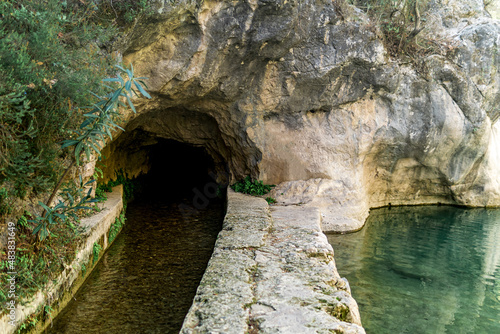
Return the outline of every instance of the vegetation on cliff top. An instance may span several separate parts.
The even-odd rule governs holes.
[[[448,51],[453,48],[451,41],[430,38],[428,34],[422,37],[422,33],[426,27],[426,20],[429,13],[428,6],[428,0],[345,0],[349,3],[361,9],[366,12],[372,21],[382,32],[385,46],[389,54],[393,57],[410,57],[413,62],[417,63],[420,57],[430,54],[444,54]]]

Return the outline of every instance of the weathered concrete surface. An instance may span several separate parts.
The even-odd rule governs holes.
[[[94,264],[90,260],[93,256],[93,246],[95,242],[101,245],[100,257],[109,246],[108,241],[107,234],[111,226],[120,214],[123,208],[123,187],[120,185],[114,188],[112,192],[108,194],[108,200],[100,205],[101,211],[93,216],[81,219],[81,225],[86,228],[84,241],[77,248],[77,254],[73,262],[67,265],[64,270],[55,280],[51,281],[41,290],[36,293],[32,301],[24,305],[20,305],[19,300],[16,309],[16,327],[9,324],[10,319],[4,314],[0,320],[0,334],[7,334],[16,333],[18,329],[28,317],[34,313],[40,312],[45,306],[50,305],[52,308],[51,316],[53,318],[58,315],[71,299],[91,272]],[[43,331],[50,323],[50,318],[37,323],[35,327],[31,327],[29,333],[38,333]],[[82,266],[86,266],[86,271],[82,271]]]
[[[192,306],[184,322],[181,333],[185,334],[204,333],[333,333],[364,333],[356,303],[352,297],[348,283],[338,275],[333,257],[333,251],[319,225],[321,219],[317,208],[283,207],[269,208],[265,200],[228,190],[228,207],[222,230],[218,237],[212,257],[198,289]]]
[[[139,148],[153,144],[158,136],[204,147],[216,163],[219,174],[227,172],[230,180],[237,180],[249,175],[270,184],[279,184],[273,195],[282,206],[296,204],[320,209],[324,230],[351,231],[362,227],[370,207],[389,205],[444,203],[472,206],[500,206],[500,171],[495,164],[500,158],[500,139],[495,133],[496,122],[500,114],[500,22],[489,13],[496,13],[496,5],[479,0],[433,0],[422,2],[422,24],[426,27],[417,38],[434,40],[434,53],[418,57],[418,67],[405,57],[393,58],[388,54],[376,22],[345,1],[318,0],[212,1],[179,0],[175,2],[156,0],[157,13],[141,20],[122,42],[121,48],[125,61],[132,61],[139,75],[149,77],[148,84],[154,99],[139,102],[139,111],[126,126],[127,132],[119,138],[109,165],[127,168],[126,162],[135,161],[130,167],[132,174],[141,172],[147,162]],[[140,151],[127,152],[129,145]]]

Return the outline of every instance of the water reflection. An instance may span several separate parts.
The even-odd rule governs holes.
[[[216,237],[221,227],[223,215],[223,200],[211,200],[209,208],[191,213],[189,221],[184,221],[183,216],[179,209],[179,202],[167,202],[163,200],[135,202],[128,207],[126,226],[70,304],[55,320],[47,333],[121,333],[178,333],[185,317],[212,252]]]
[[[368,333],[500,333],[500,210],[473,209],[469,210],[450,207],[401,207],[373,210],[365,227],[359,232],[346,235],[328,235],[329,240],[333,247],[339,272],[349,280],[355,297],[359,305],[363,323]]]

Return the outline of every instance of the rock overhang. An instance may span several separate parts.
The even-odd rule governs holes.
[[[138,72],[150,78],[150,87],[155,98],[141,109],[145,112],[127,125],[138,123],[146,114],[162,120],[163,128],[148,121],[142,121],[142,126],[158,133],[163,131],[180,141],[202,143],[216,161],[224,161],[230,180],[240,179],[247,175],[280,185],[273,194],[281,204],[291,203],[321,208],[325,229],[354,230],[361,227],[370,207],[389,205],[445,203],[476,206],[500,205],[494,162],[498,160],[496,120],[498,112],[494,107],[500,96],[498,66],[498,22],[488,17],[479,9],[462,21],[436,22],[436,32],[458,41],[447,57],[433,55],[424,59],[421,69],[389,58],[377,30],[363,13],[354,9],[343,10],[329,1],[276,1],[199,2],[181,1],[178,6],[164,5],[161,14],[138,25],[124,44],[125,60],[133,62]],[[178,113],[190,115],[192,123],[178,123]],[[444,17],[450,13],[437,2],[435,12]],[[481,59],[486,65],[483,76],[477,64]],[[455,9],[462,14],[462,4]]]

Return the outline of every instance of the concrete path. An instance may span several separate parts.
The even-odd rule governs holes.
[[[270,208],[264,199],[241,194],[228,190],[228,207],[222,230],[219,234],[213,254],[199,287],[192,306],[184,322],[181,333],[290,333],[365,333],[361,325],[357,304],[351,295],[347,281],[339,277],[333,257],[333,251],[320,227],[320,216],[317,209],[292,206],[276,206]]]

